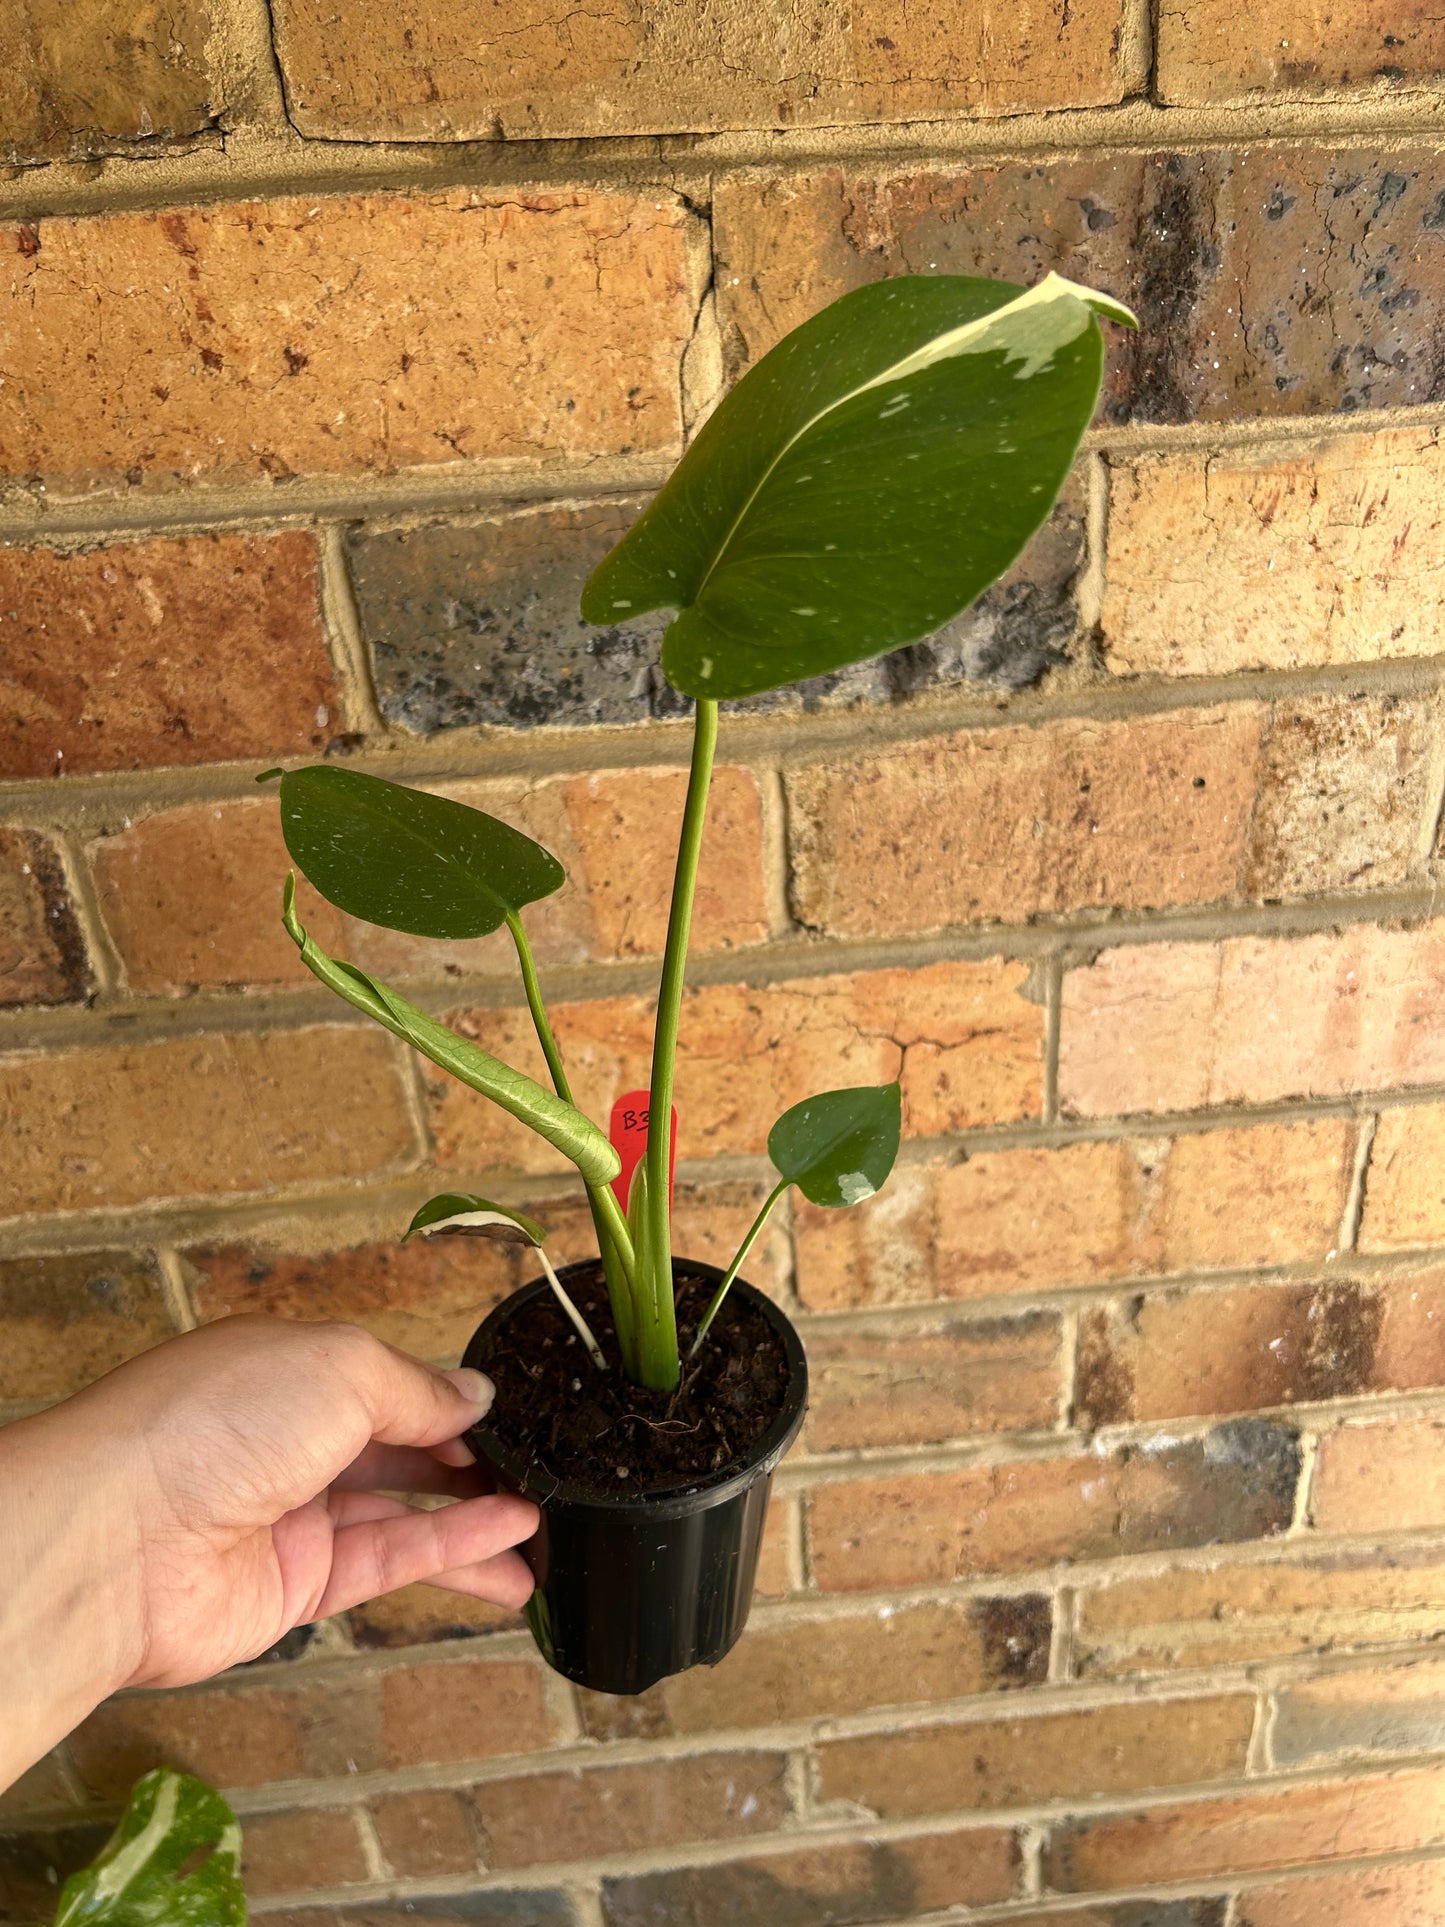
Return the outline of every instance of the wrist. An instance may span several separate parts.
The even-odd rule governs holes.
[[[0,1430],[0,1542],[6,1553],[0,1589],[0,1700],[6,1711],[0,1726],[0,1789],[9,1784],[134,1674],[143,1650],[139,1548],[134,1545],[133,1509],[111,1479],[109,1455],[93,1450],[74,1413],[63,1406]]]

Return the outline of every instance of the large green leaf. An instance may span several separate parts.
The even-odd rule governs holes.
[[[578,1109],[421,1011],[384,984],[346,962],[328,957],[300,924],[295,911],[295,874],[287,877],[283,902],[283,924],[300,950],[303,964],[332,990],[470,1087],[487,1096],[542,1137],[575,1164],[589,1184],[608,1184],[621,1169],[621,1158],[601,1131]]]
[[[795,1185],[815,1205],[834,1208],[856,1205],[880,1189],[892,1170],[901,1138],[901,1088],[896,1082],[885,1086],[849,1088],[816,1095],[791,1108],[775,1123],[768,1137],[768,1154],[783,1178]]]
[[[67,1879],[61,1894],[54,1927],[220,1927],[245,1927],[246,1909],[239,1873],[241,1834],[234,1815],[224,1800],[201,1781],[169,1769],[155,1769],[136,1782],[127,1810],[114,1834],[92,1865]]]
[[[1028,292],[1011,283],[952,276],[901,277],[852,291],[789,335],[756,365],[715,412],[649,509],[590,577],[581,602],[587,621],[613,624],[659,606],[680,609],[664,640],[663,667],[675,687],[694,697],[732,699],[774,688],[909,644],[951,619],[1007,568],[1050,511],[1097,403],[1104,361],[1096,313],[1132,326],[1134,317],[1116,303],[1052,274]]]
[[[323,764],[285,773],[280,788],[282,826],[288,850],[305,876],[324,897],[351,915],[391,929],[432,938],[471,938],[496,930],[508,914],[559,889],[566,878],[561,864],[539,844],[501,821],[461,803],[352,770]]]

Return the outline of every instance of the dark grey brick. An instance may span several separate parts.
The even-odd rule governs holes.
[[[641,511],[637,502],[520,512],[477,523],[435,525],[407,531],[355,531],[350,542],[351,568],[382,707],[390,719],[420,733],[477,724],[519,727],[631,722],[686,713],[691,705],[668,686],[658,666],[667,617],[661,613],[624,626],[594,628],[582,623],[577,608],[585,577]],[[726,708],[740,711],[833,709],[894,701],[971,681],[1017,689],[1065,658],[1077,622],[1071,587],[1084,553],[1082,489],[1076,480],[1016,567],[970,610],[931,638],[882,658]]]
[[[568,1897],[560,1888],[484,1890],[460,1895],[349,1903],[334,1907],[307,1908],[264,1915],[268,1927],[578,1927],[576,1912]]]

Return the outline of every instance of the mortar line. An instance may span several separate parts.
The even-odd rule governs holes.
[[[1105,455],[1097,448],[1083,455],[1085,492],[1085,532],[1083,561],[1072,585],[1078,616],[1078,623],[1091,667],[1097,667],[1100,659],[1102,614],[1106,583],[1108,518],[1109,468]]]
[[[1076,152],[1191,151],[1221,146],[1322,144],[1347,150],[1367,145],[1430,142],[1445,121],[1438,95],[1424,87],[1385,94],[1351,94],[1323,101],[1280,94],[1263,101],[1165,107],[1139,97],[1100,107],[791,129],[763,128],[663,134],[433,142],[316,139],[247,124],[189,153],[149,158],[142,173],[125,156],[28,170],[0,200],[0,217],[27,219],[104,213],[227,200],[359,191],[428,193],[461,186],[487,193],[592,186],[668,192],[695,182],[702,197],[711,173],[763,171],[782,177],[826,163],[890,169],[956,160],[1056,159]]]
[[[126,996],[124,968],[105,921],[96,882],[88,861],[82,838],[77,832],[62,828],[48,832],[60,856],[72,912],[79,928],[95,990],[84,1007],[91,1008],[97,999]]]
[[[366,643],[345,550],[345,533],[339,525],[330,525],[320,533],[320,582],[323,626],[332,646],[332,657],[342,687],[346,727],[371,739],[385,740],[392,732],[378,704],[369,649]]]
[[[92,491],[76,496],[37,491],[13,478],[0,483],[0,543],[60,547],[228,529],[309,527],[328,521],[360,521],[382,528],[414,518],[456,514],[472,521],[575,500],[591,502],[652,492],[668,477],[677,457],[600,455],[526,464],[505,458],[442,464],[378,476],[306,475],[279,482],[201,484],[187,491]],[[1362,414],[1339,412],[1208,422],[1107,424],[1089,428],[1082,452],[1123,462],[1257,451],[1262,461],[1296,461],[1302,451],[1341,440],[1410,429],[1432,436],[1445,424],[1445,402],[1424,402]]]
[[[1059,1123],[1059,1067],[1061,1036],[1064,959],[1061,950],[1045,956],[1042,963],[1045,992],[1044,1008],[1045,1028],[1043,1047],[1043,1085],[1041,1101],[1041,1121],[1046,1127]]]
[[[585,1884],[567,1883],[566,1889],[576,1920],[576,1927],[610,1927],[603,1913],[600,1891],[597,1882],[593,1881]]]
[[[1366,1187],[1373,1146],[1379,1123],[1379,1113],[1369,1113],[1361,1119],[1358,1129],[1351,1172],[1338,1235],[1338,1250],[1342,1253],[1353,1253],[1356,1249],[1364,1210]]]
[[[191,1298],[181,1259],[173,1246],[163,1244],[157,1246],[154,1253],[157,1270],[160,1278],[164,1303],[174,1328],[182,1333],[195,1329],[199,1322]]]
[[[374,1883],[382,1883],[394,1878],[393,1870],[386,1859],[369,1805],[363,1799],[349,1810],[361,1844],[369,1880]]]
[[[1079,1352],[1081,1313],[1078,1304],[1068,1303],[1057,1314],[1059,1321],[1059,1405],[1054,1431],[1061,1436],[1073,1435],[1079,1431],[1076,1415],[1078,1399]]]
[[[1052,1602],[1050,1648],[1048,1659],[1047,1683],[1052,1686],[1076,1684],[1075,1651],[1077,1628],[1077,1594],[1073,1588],[1065,1584],[1054,1591]]]
[[[1044,1868],[1044,1852],[1052,1830],[1048,1824],[1025,1823],[1017,1829],[1018,1869],[1016,1897],[1024,1901],[1037,1901],[1045,1895]]]
[[[1246,1774],[1263,1778],[1271,1776],[1275,1768],[1272,1752],[1272,1735],[1276,1706],[1275,1696],[1272,1690],[1262,1689],[1257,1697],[1255,1716],[1246,1761]]]
[[[1071,722],[1126,723],[1246,703],[1256,705],[1361,696],[1429,697],[1441,689],[1445,655],[1193,678],[1070,678],[1047,682],[1039,692],[1011,695],[972,683],[889,704],[810,713],[726,714],[721,762],[754,768],[832,765],[949,736],[1011,728],[1044,729]],[[522,774],[531,779],[643,766],[686,767],[688,728],[682,721],[651,720],[580,728],[547,725],[530,731],[487,725],[440,732],[432,739],[392,735],[347,757],[347,765],[402,780],[439,784]],[[10,821],[93,826],[97,815],[148,814],[170,803],[227,800],[253,795],[259,753],[240,761],[147,771],[23,779],[0,788],[0,807]],[[1414,895],[1429,897],[1429,886],[1415,886]],[[291,767],[309,759],[282,758]]]
[[[781,774],[776,766],[766,765],[754,771],[760,798],[763,890],[768,940],[774,942],[796,938],[801,934],[792,914],[790,899],[790,835],[787,798]]]
[[[1305,1426],[1299,1433],[1299,1467],[1296,1480],[1291,1520],[1284,1536],[1288,1539],[1308,1542],[1315,1536],[1312,1515],[1313,1498],[1320,1446],[1320,1430],[1313,1426]]]

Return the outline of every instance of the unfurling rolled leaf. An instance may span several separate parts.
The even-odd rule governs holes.
[[[216,1792],[192,1776],[161,1768],[148,1773],[136,1783],[126,1811],[113,1835],[90,1866],[68,1878],[61,1892],[55,1927],[245,1927],[246,1909],[239,1871],[241,1833],[232,1810]]]
[[[283,901],[283,924],[300,950],[303,964],[323,983],[437,1064],[523,1122],[570,1160],[590,1184],[608,1184],[621,1168],[618,1154],[600,1130],[579,1110],[413,1006],[387,986],[348,963],[330,958],[305,931],[295,913],[295,874],[287,877]]]
[[[891,1171],[899,1148],[901,1125],[901,1094],[898,1082],[882,1086],[847,1088],[814,1096],[789,1109],[774,1125],[768,1139],[768,1154],[783,1178],[794,1185],[815,1205],[836,1209],[857,1204],[881,1189]]]
[[[566,879],[561,864],[539,844],[496,818],[460,803],[352,770],[323,764],[285,773],[280,790],[282,825],[288,850],[304,875],[325,898],[347,913],[377,925],[425,937],[463,939],[491,933],[525,905],[554,893]]]
[[[664,641],[663,667],[674,687],[697,698],[741,698],[870,658],[919,639],[953,618],[1005,570],[1046,519],[1097,404],[1104,361],[1097,315],[1134,327],[1127,308],[1052,273],[1036,287],[955,276],[903,276],[852,291],[787,336],[752,369],[714,413],[648,510],[590,577],[581,602],[586,621],[615,624],[662,606],[680,610]]]
[[[401,1241],[403,1245],[414,1235],[464,1235],[484,1237],[500,1243],[540,1248],[548,1235],[544,1226],[526,1216],[472,1194],[446,1193],[434,1197],[418,1209]]]

